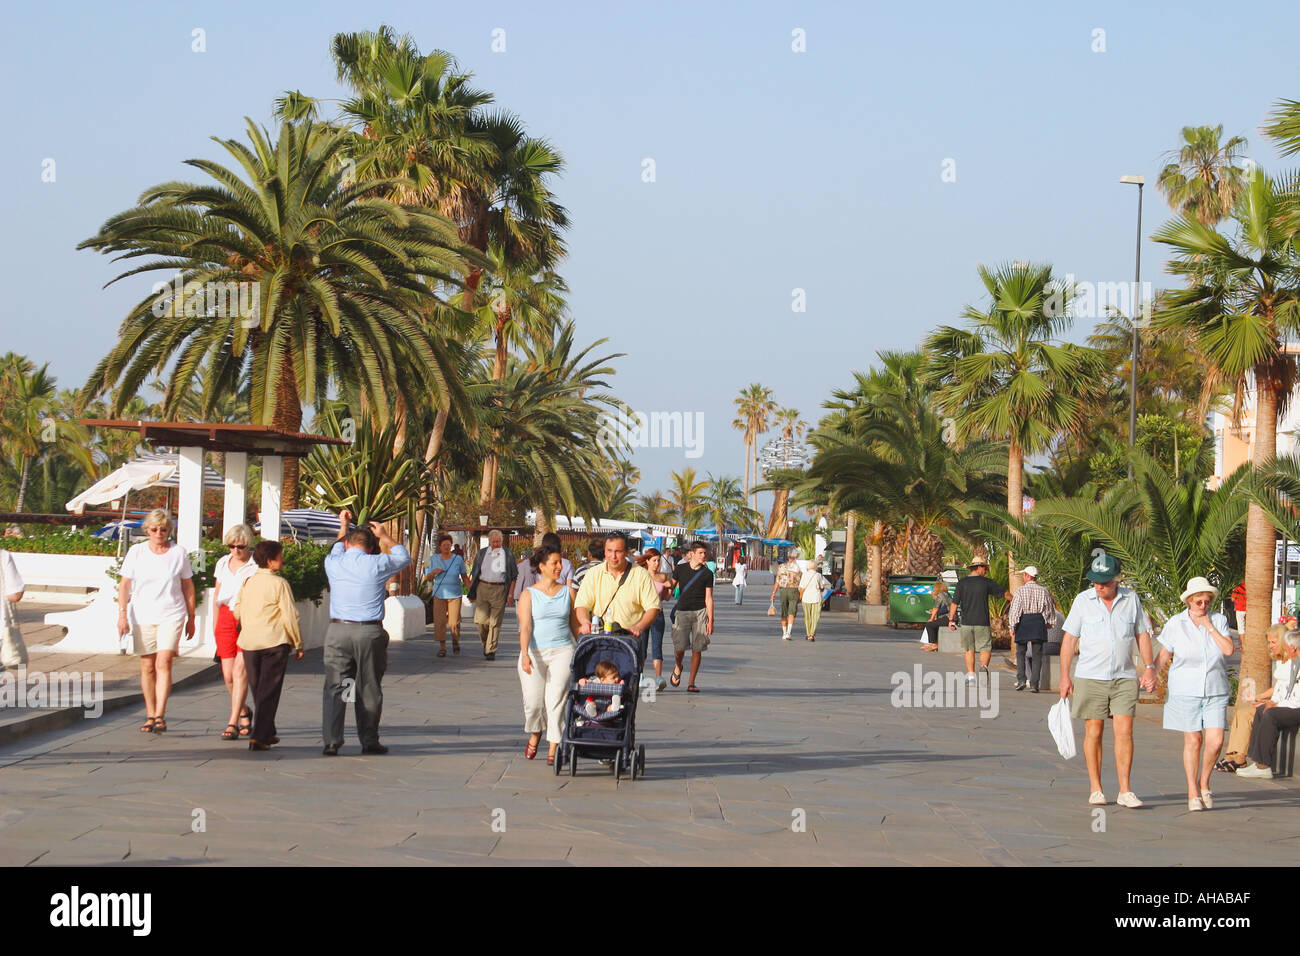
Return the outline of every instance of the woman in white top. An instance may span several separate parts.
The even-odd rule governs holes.
[[[807,641],[814,641],[822,607],[822,592],[827,583],[812,561],[804,561],[800,563],[803,569],[798,588],[804,614]]]
[[[1211,809],[1210,777],[1224,740],[1229,688],[1224,658],[1233,654],[1234,646],[1225,615],[1210,612],[1218,591],[1203,577],[1195,577],[1189,581],[1181,597],[1187,609],[1171,618],[1159,634],[1160,651],[1155,664],[1157,674],[1172,657],[1167,684],[1168,693],[1164,713],[1163,728],[1184,732],[1183,761],[1187,783],[1189,811]]]
[[[737,556],[733,569],[734,576],[732,581],[735,592],[735,606],[741,606],[743,602],[743,593],[747,580],[747,565],[744,556]]]
[[[223,676],[231,698],[229,722],[220,736],[224,740],[235,740],[251,735],[252,713],[245,704],[249,689],[243,656],[237,643],[240,627],[232,612],[243,584],[259,569],[252,557],[253,531],[247,524],[236,524],[223,535],[223,542],[232,549],[217,562],[214,570],[216,619],[214,625],[214,635]]]
[[[133,546],[128,552],[121,568],[118,592],[119,616],[118,635],[132,634],[134,652],[141,658],[141,682],[148,717],[140,732],[166,732],[165,710],[171,687],[172,659],[177,652],[183,628],[187,640],[193,638],[195,630],[196,598],[189,558],[184,549],[168,540],[173,526],[167,511],[155,509],[141,522],[149,540]]]

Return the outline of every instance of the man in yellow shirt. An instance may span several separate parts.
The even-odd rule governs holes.
[[[614,532],[605,539],[605,562],[584,574],[574,605],[579,624],[579,633],[585,635],[593,632],[593,616],[603,624],[612,624],[615,631],[628,631],[639,639],[660,612],[660,601],[650,573],[645,568],[627,561],[627,537],[621,532]]]

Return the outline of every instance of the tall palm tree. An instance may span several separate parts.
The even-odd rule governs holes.
[[[112,281],[142,272],[180,270],[185,287],[169,301],[152,294],[135,305],[122,324],[119,342],[88,378],[86,393],[93,397],[116,387],[115,411],[151,373],[160,373],[175,359],[162,409],[170,415],[180,404],[197,368],[206,369],[205,389],[216,393],[216,383],[235,383],[249,364],[251,421],[291,432],[300,431],[303,405],[323,400],[332,383],[359,389],[372,415],[386,420],[397,396],[410,408],[427,389],[427,371],[439,363],[419,312],[441,287],[451,287],[477,257],[457,239],[454,223],[434,213],[381,198],[394,184],[376,180],[344,186],[335,159],[343,144],[342,134],[310,124],[283,123],[275,141],[249,121],[251,148],[234,140],[218,141],[236,159],[246,178],[210,160],[187,161],[215,181],[207,186],[173,181],[145,192],[139,206],[113,217],[78,247],[147,260]],[[230,308],[213,310],[208,283],[251,283],[257,308],[251,317]],[[284,502],[291,507],[297,503],[297,459],[285,462]]]
[[[757,383],[752,383],[744,389],[734,401],[737,407],[738,415],[732,426],[744,433],[746,449],[745,493],[747,499],[753,498],[751,507],[756,506],[757,493],[751,490],[758,480],[757,467],[757,437],[768,430],[771,417],[776,413],[777,405],[772,396],[772,389]],[[750,479],[752,465],[753,485]]]
[[[648,524],[667,524],[671,517],[671,505],[661,491],[657,490],[639,495],[636,500],[636,520],[644,521]]]
[[[959,436],[980,436],[1007,443],[1006,509],[1013,519],[1022,515],[1024,456],[1045,450],[1058,433],[1080,428],[1081,397],[1100,380],[1104,362],[1096,349],[1052,341],[1073,321],[1068,308],[1054,308],[1050,299],[1068,300],[1070,292],[1052,277],[1051,265],[1014,264],[991,269],[981,265],[978,272],[990,298],[987,307],[968,306],[963,315],[972,325],[971,329],[942,326],[924,340],[926,379],[938,386],[936,396],[944,412],[952,417]],[[1022,582],[1010,555],[1010,587],[1014,592]]]
[[[1167,153],[1168,161],[1157,178],[1157,186],[1165,196],[1175,213],[1193,218],[1208,228],[1228,217],[1245,185],[1245,170],[1238,165],[1248,144],[1245,137],[1235,136],[1220,145],[1223,126],[1182,127],[1182,143],[1180,147]]]
[[[773,486],[774,497],[772,510],[767,525],[769,535],[778,536],[784,533],[787,519],[789,498],[793,485],[789,479],[782,480],[770,474],[767,482]],[[801,439],[808,423],[800,419],[798,409],[782,408],[775,413],[775,427],[779,429],[783,437],[793,440]]]
[[[677,521],[689,531],[701,521],[705,514],[704,495],[708,487],[708,482],[697,480],[695,469],[687,467],[680,472],[669,473],[672,486],[665,497],[671,512]]]
[[[1262,471],[1276,455],[1277,419],[1292,395],[1296,380],[1295,359],[1283,349],[1284,340],[1300,331],[1300,288],[1293,234],[1282,223],[1283,213],[1294,200],[1297,190],[1293,180],[1279,184],[1263,174],[1252,177],[1233,211],[1233,231],[1226,235],[1187,215],[1174,219],[1152,236],[1175,251],[1169,270],[1188,277],[1189,287],[1170,291],[1152,319],[1155,328],[1167,328],[1193,341],[1207,357],[1215,373],[1236,386],[1238,400],[1248,390],[1254,394],[1254,412],[1252,466]],[[1273,591],[1275,534],[1263,507],[1252,501],[1247,514],[1245,584],[1248,611],[1243,646],[1242,675],[1262,687],[1269,676],[1265,635]]]

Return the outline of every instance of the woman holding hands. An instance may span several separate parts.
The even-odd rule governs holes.
[[[1184,732],[1183,761],[1188,788],[1188,810],[1195,811],[1212,809],[1210,778],[1224,739],[1229,688],[1224,658],[1233,654],[1234,646],[1225,615],[1210,612],[1218,590],[1203,577],[1195,577],[1189,581],[1181,597],[1187,608],[1169,620],[1159,634],[1160,649],[1155,665],[1158,674],[1172,656],[1173,662],[1168,675],[1168,695],[1164,713],[1163,728]]]
[[[548,742],[547,764],[554,764],[557,747],[561,741],[570,667],[578,624],[570,588],[561,582],[562,560],[559,550],[554,545],[544,544],[531,554],[531,563],[540,579],[521,593],[517,605],[521,649],[517,668],[521,683],[526,731],[530,735],[524,754],[527,759],[535,758],[543,730]]]

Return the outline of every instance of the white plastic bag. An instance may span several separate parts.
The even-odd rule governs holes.
[[[1051,708],[1048,714],[1048,725],[1055,742],[1062,757],[1068,760],[1076,756],[1076,750],[1070,712],[1070,703],[1068,699],[1063,698]]]

